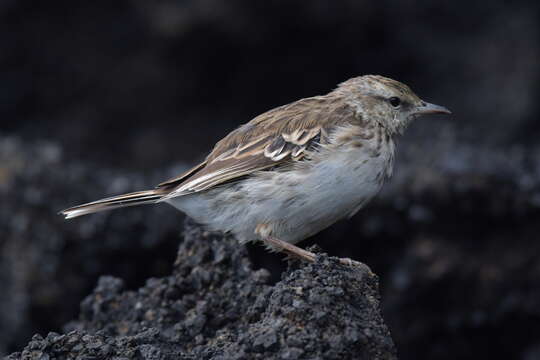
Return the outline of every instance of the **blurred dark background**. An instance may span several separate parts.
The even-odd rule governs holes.
[[[332,255],[347,256],[366,262],[380,276],[383,311],[402,359],[540,358],[540,149],[538,145],[540,106],[540,3],[536,1],[296,1],[138,0],[81,2],[12,0],[0,2],[0,254],[0,356],[21,349],[35,332],[61,331],[63,324],[77,316],[79,303],[104,273],[122,277],[134,290],[150,277],[164,275],[170,270],[182,225],[182,215],[168,208],[129,209],[119,213],[98,215],[65,223],[54,214],[58,209],[111,194],[149,187],[203,158],[215,142],[236,126],[271,108],[305,97],[328,92],[345,79],[364,74],[381,74],[407,83],[424,99],[451,108],[452,117],[420,119],[399,142],[396,175],[377,200],[349,221],[338,224],[303,244],[317,244]],[[259,246],[249,246],[254,264],[272,269],[276,280],[284,264],[279,256],[266,254]]]

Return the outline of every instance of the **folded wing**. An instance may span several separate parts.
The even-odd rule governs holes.
[[[223,183],[262,170],[290,162],[298,161],[304,158],[309,151],[315,150],[318,145],[327,143],[329,132],[345,118],[353,114],[353,110],[347,104],[334,100],[330,101],[327,97],[321,96],[301,100],[272,110],[257,117],[232,132],[226,137],[218,142],[205,161],[178,177],[162,183],[157,186],[171,191],[163,199],[169,198],[206,190]]]

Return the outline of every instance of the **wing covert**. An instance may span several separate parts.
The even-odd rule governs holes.
[[[217,143],[213,150],[207,157],[205,161],[186,173],[177,178],[164,182],[158,186],[169,186],[176,185],[165,198],[169,198],[206,190],[225,182],[288,162],[300,161],[309,151],[315,150],[317,145],[327,143],[328,135],[335,126],[354,116],[354,112],[349,105],[324,96],[319,96],[301,100],[269,111],[260,115],[249,122],[241,126]]]

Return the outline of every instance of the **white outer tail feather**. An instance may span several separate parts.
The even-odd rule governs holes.
[[[84,215],[120,208],[145,204],[151,204],[156,203],[159,199],[165,195],[164,191],[160,189],[152,190],[130,193],[103,199],[62,210],[60,213],[62,215],[67,219],[73,218]]]

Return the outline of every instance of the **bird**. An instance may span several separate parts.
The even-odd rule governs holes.
[[[452,113],[445,107],[429,103],[421,99],[405,84],[379,75],[365,75],[347,79],[327,94],[305,98],[267,111],[235,129],[218,142],[202,162],[176,177],[160,183],[153,189],[120,195],[68,208],[59,213],[67,219],[98,212],[137,205],[167,203],[184,213],[209,230],[232,234],[242,243],[261,240],[270,251],[280,251],[288,255],[312,262],[316,260],[316,254],[295,245],[342,219],[350,218],[378,194],[386,180],[392,176],[395,153],[395,141],[415,119],[423,115]],[[343,264],[354,264],[353,259],[341,258]]]

